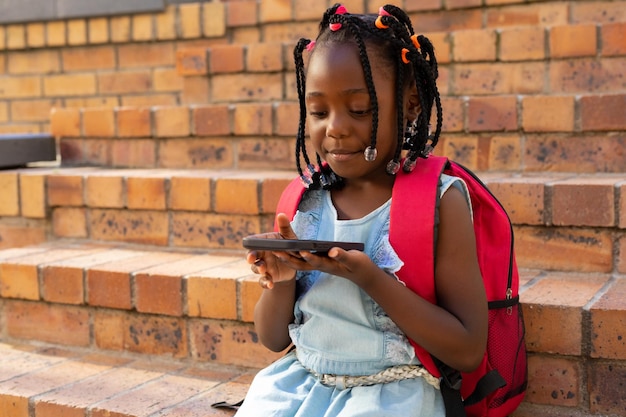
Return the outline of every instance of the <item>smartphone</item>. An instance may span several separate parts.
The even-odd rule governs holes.
[[[250,237],[244,237],[243,243],[244,248],[254,250],[295,251],[307,251],[321,255],[327,253],[333,247],[339,247],[345,250],[364,250],[364,243],[356,242],[323,241],[319,240],[278,239],[273,239]]]

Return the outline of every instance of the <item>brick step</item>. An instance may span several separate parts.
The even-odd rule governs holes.
[[[56,239],[73,239],[191,250],[241,250],[241,238],[249,234],[271,230],[277,202],[281,192],[294,175],[292,171],[230,170],[69,168],[1,170],[0,181],[4,196],[0,202],[0,247],[24,246]],[[485,172],[479,174],[508,211],[515,229],[518,261],[523,268],[611,273],[626,273],[626,180],[623,174],[584,174],[562,173],[522,174]]]
[[[120,417],[195,417],[231,416],[234,412],[211,408],[211,404],[222,401],[235,402],[244,397],[251,379],[257,370],[252,369],[194,363],[173,359],[153,358],[137,355],[102,353],[89,350],[54,346],[37,343],[4,343],[0,341],[0,414],[5,417],[57,417],[61,416]]]
[[[55,242],[36,246],[0,250],[0,339],[7,343],[36,345],[45,343],[66,349],[85,351],[86,357],[106,355],[138,355],[146,360],[182,361],[188,365],[189,372],[214,366],[259,369],[282,355],[267,352],[259,343],[252,325],[252,310],[261,290],[240,253],[219,253],[203,254],[168,250],[152,251],[90,243]],[[529,355],[530,386],[525,404],[518,416],[615,415],[622,413],[626,398],[619,381],[626,379],[626,346],[622,332],[626,318],[626,275],[615,274],[522,270],[521,297],[525,317]],[[48,381],[53,378],[45,371],[22,380],[7,382],[12,389],[5,394],[0,381],[0,411],[4,396],[20,392],[34,404],[51,389]],[[154,412],[134,410],[130,396],[121,394],[122,401],[100,398],[95,400],[121,409],[119,416],[149,416]],[[198,383],[167,374],[155,383],[180,385],[190,397],[198,394],[205,406],[208,402],[198,390]],[[0,360],[0,375],[14,375],[3,370],[17,362]],[[76,378],[87,378],[97,372],[89,366]],[[153,390],[131,389],[139,395],[148,395]],[[85,383],[90,387],[100,376]],[[78,400],[58,400],[63,404]]]

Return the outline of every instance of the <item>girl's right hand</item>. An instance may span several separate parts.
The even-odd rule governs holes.
[[[251,266],[251,270],[255,273],[261,275],[259,279],[259,284],[266,289],[272,289],[276,283],[293,280],[296,274],[296,269],[289,266],[290,262],[284,262],[285,256],[296,258],[300,257],[297,253],[287,252],[281,252],[282,256],[279,258],[274,251],[266,251],[252,250],[247,253],[246,260]],[[271,239],[298,239],[291,226],[288,218],[285,214],[281,213],[276,216],[276,221],[279,228],[279,232],[266,233],[257,235],[255,237]]]

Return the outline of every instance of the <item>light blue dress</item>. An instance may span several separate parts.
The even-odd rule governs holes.
[[[269,416],[318,417],[342,416],[349,417],[392,417],[445,416],[445,411],[440,391],[421,378],[408,379],[382,384],[347,388],[323,385],[307,368],[321,374],[352,375],[370,375],[392,366],[419,363],[413,348],[404,334],[376,303],[363,291],[349,280],[316,271],[299,271],[297,275],[297,300],[295,306],[295,320],[288,330],[296,349],[258,373],[253,382],[243,404],[237,413],[237,417],[265,417]],[[307,191],[291,224],[300,239],[313,239],[364,242],[366,252],[375,263],[389,274],[389,279],[397,279],[395,273],[404,265],[388,242],[390,200],[363,218],[350,220],[337,220],[337,214],[327,190]],[[441,196],[453,183],[468,196],[465,186],[460,179],[444,176],[440,189]]]

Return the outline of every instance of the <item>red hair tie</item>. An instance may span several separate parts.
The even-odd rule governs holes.
[[[336,9],[335,14],[346,14],[347,12],[347,10],[344,5],[341,5]]]
[[[378,16],[375,22],[375,26],[379,29],[386,29],[390,27],[386,25],[382,22],[382,17],[384,16]]]
[[[341,23],[330,23],[329,26],[331,31],[336,31],[340,29],[341,29],[342,25]]]
[[[310,52],[313,50],[316,43],[316,41],[314,40],[312,41],[311,41],[306,45],[306,49],[309,53]]]
[[[379,9],[379,16],[391,16],[391,14],[384,9],[384,6],[381,6]]]

